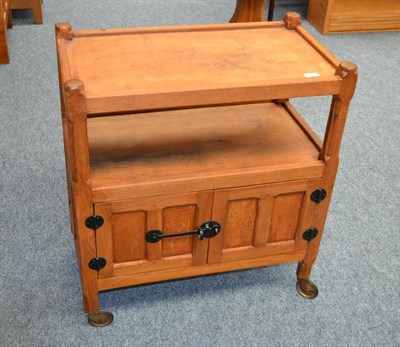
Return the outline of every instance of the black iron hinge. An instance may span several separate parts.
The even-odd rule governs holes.
[[[303,233],[303,238],[308,241],[310,241],[314,239],[318,234],[318,230],[315,228],[311,228],[307,230]]]
[[[326,190],[322,188],[319,188],[312,193],[310,197],[311,201],[316,202],[314,203],[319,203],[326,198],[327,194]]]
[[[106,260],[106,259],[99,257],[101,258],[94,258],[89,261],[89,264],[88,264],[91,269],[98,271],[105,267],[107,263]]]
[[[102,216],[96,215],[95,215],[88,217],[85,221],[85,226],[89,228],[95,230],[99,228],[104,224],[104,220]]]

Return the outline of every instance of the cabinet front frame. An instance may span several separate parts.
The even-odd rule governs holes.
[[[210,220],[213,194],[212,190],[203,192],[183,194],[174,196],[166,196],[118,201],[107,203],[95,203],[95,213],[104,217],[104,225],[96,231],[97,256],[105,258],[107,262],[106,266],[98,272],[98,278],[105,278],[122,276],[147,272],[151,272],[174,268],[181,268],[204,264],[206,263],[208,244],[208,240],[199,240],[196,235],[192,237],[192,253],[181,255],[163,257],[162,250],[162,241],[155,243],[149,243],[145,241],[145,232],[143,235],[144,259],[135,261],[122,262],[118,263],[114,261],[113,230],[113,215],[138,211],[146,213],[146,230],[162,230],[163,226],[163,210],[172,207],[196,206],[195,227],[206,221]]]
[[[321,179],[306,180],[278,183],[258,186],[244,187],[220,190],[214,193],[213,218],[221,222],[222,227],[221,232],[218,236],[210,240],[208,259],[208,263],[211,264],[242,260],[268,256],[306,251],[308,245],[307,241],[303,239],[303,232],[313,226],[316,204],[311,201],[309,197],[314,190],[320,187]],[[257,209],[255,219],[254,231],[252,244],[242,247],[224,248],[224,237],[226,237],[226,229],[228,204],[232,201],[246,200],[245,199],[257,199]],[[293,193],[303,193],[293,240],[286,240],[274,242],[268,242],[271,223],[274,217],[274,201],[277,196]],[[289,210],[284,214],[290,214]]]
[[[214,265],[220,263],[241,261],[287,254],[295,254],[306,251],[308,243],[302,237],[303,232],[312,226],[316,205],[308,198],[314,190],[320,186],[321,178],[271,184],[241,187],[176,195],[159,196],[148,198],[99,203],[95,203],[95,213],[104,217],[104,224],[96,232],[96,238],[97,256],[105,258],[107,262],[105,267],[98,272],[98,279],[108,279],[147,273],[158,273],[175,269]],[[220,234],[211,239],[198,240],[197,236],[193,236],[193,243],[192,254],[188,254],[166,257],[162,256],[162,241],[154,244],[146,242],[143,235],[144,259],[135,261],[115,262],[113,239],[113,215],[123,213],[143,211],[146,215],[146,230],[158,229],[162,231],[163,223],[163,210],[172,207],[187,206],[191,205],[197,206],[196,227],[207,220],[214,220],[222,224],[222,230]],[[258,199],[257,218],[254,233],[253,245],[246,247],[223,249],[224,226],[228,201],[244,199],[249,197]],[[292,193],[303,193],[294,240],[290,240],[268,243],[268,231],[272,218],[275,196]]]

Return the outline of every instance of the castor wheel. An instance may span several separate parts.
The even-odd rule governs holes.
[[[95,327],[104,327],[109,325],[113,322],[114,318],[111,312],[101,310],[95,313],[87,315],[89,324]]]
[[[318,290],[317,286],[313,283],[311,281],[302,279],[298,279],[296,286],[298,293],[305,298],[310,299],[314,299],[318,294]]]

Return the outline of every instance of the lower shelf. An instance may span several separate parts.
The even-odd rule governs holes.
[[[304,178],[320,177],[322,173],[323,163],[318,160],[319,149],[310,135],[283,106],[272,103],[205,108],[97,118],[88,118],[88,130],[90,150],[93,196],[95,201],[110,201],[137,197],[161,195],[245,185]]]

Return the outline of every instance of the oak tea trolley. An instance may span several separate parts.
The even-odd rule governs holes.
[[[349,62],[340,62],[310,35],[301,25],[298,13],[287,13],[283,21],[210,25],[79,31],[74,31],[68,23],[56,24],[56,34],[62,114],[71,223],[81,275],[84,309],[92,326],[104,326],[112,322],[112,313],[99,310],[98,292],[116,288],[288,262],[298,262],[297,289],[303,297],[314,298],[318,289],[309,279],[320,243],[337,170],[339,149],[350,101],[354,93],[357,76],[356,66]],[[333,95],[324,140],[320,140],[290,102],[289,98]]]

